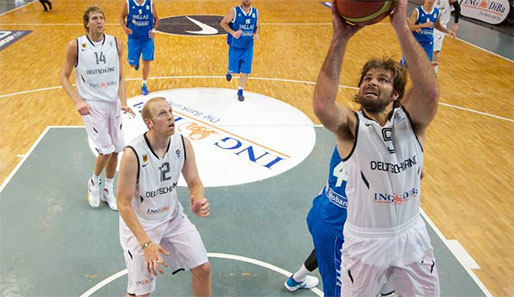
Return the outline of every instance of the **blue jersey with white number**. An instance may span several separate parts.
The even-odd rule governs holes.
[[[337,229],[342,231],[347,215],[347,203],[348,203],[345,191],[347,180],[342,161],[338,152],[337,147],[335,147],[331,158],[329,170],[329,175],[327,184],[322,191],[313,201],[313,209],[316,209],[318,215],[321,220]]]
[[[258,13],[257,9],[250,7],[250,11],[247,15],[241,7],[242,6],[234,7],[234,17],[233,21],[229,24],[230,28],[235,31],[242,30],[241,36],[237,39],[233,38],[232,35],[228,34],[227,39],[227,43],[231,46],[237,48],[248,48],[249,46],[253,46],[253,35],[257,29],[257,25]]]
[[[413,31],[414,37],[421,43],[433,42],[434,28],[436,22],[440,15],[440,11],[438,8],[434,7],[431,12],[426,12],[421,5],[415,9],[417,9],[417,19],[415,23],[417,25],[426,23],[430,21],[434,24],[434,26],[427,28],[422,28],[420,33]]]
[[[131,29],[134,32],[128,37],[137,37],[148,36],[149,31],[154,27],[154,20],[152,12],[152,4],[151,0],[146,0],[142,5],[138,4],[135,0],[127,0],[128,13],[127,20],[127,27]]]

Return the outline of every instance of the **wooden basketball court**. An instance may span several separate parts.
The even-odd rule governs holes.
[[[514,194],[514,63],[461,41],[445,39],[439,68],[440,102],[438,113],[428,132],[425,148],[425,172],[422,208],[446,238],[458,240],[481,268],[473,271],[494,296],[512,296],[514,289]],[[32,32],[0,52],[0,122],[0,182],[4,182],[33,143],[47,126],[82,125],[82,121],[73,104],[60,86],[59,77],[65,54],[65,46],[71,40],[83,34],[82,13],[87,6],[94,4],[103,8],[106,16],[106,32],[126,42],[126,37],[118,22],[123,1],[53,0],[53,12],[43,13],[38,1],[0,16],[0,30],[28,30]],[[254,48],[254,64],[246,90],[280,99],[305,113],[316,124],[320,124],[312,112],[312,95],[316,79],[331,38],[330,10],[315,0],[254,0],[252,4],[260,11],[261,35]],[[224,36],[193,37],[158,33],[156,37],[156,49],[148,86],[151,91],[179,88],[207,87],[237,88],[237,79],[225,82],[227,47]],[[386,21],[363,29],[350,41],[345,58],[340,85],[339,100],[348,105],[353,92],[356,85],[360,68],[368,58],[386,55],[399,59],[401,55],[393,29]],[[155,0],[160,18],[187,15],[225,15],[239,0]],[[127,82],[127,99],[140,94],[140,72],[129,69],[125,59],[123,65]]]

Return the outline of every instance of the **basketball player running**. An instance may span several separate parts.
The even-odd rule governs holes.
[[[460,6],[458,0],[436,0],[435,6],[440,10],[440,23],[445,29],[450,19],[451,13],[450,5],[454,6],[455,16],[451,31],[456,35],[459,27],[458,23],[460,15]],[[435,69],[436,74],[438,70],[439,59],[440,53],[444,39],[445,33],[440,31],[436,29],[434,32],[434,49],[433,60],[436,64]]]
[[[340,296],[341,290],[340,274],[339,271],[341,263],[341,247],[344,241],[343,230],[347,215],[347,205],[348,203],[345,191],[347,180],[346,174],[342,160],[336,147],[335,146],[329,165],[329,175],[327,183],[318,196],[314,198],[312,206],[308,214],[307,219],[308,227],[313,239],[314,249],[299,270],[289,277],[284,284],[289,291],[295,291],[299,289],[310,289],[318,285],[318,279],[307,274],[318,268],[323,282],[323,292],[325,297]],[[394,290],[390,285],[384,286],[381,290],[381,296],[389,296],[393,294]]]
[[[141,56],[143,61],[141,94],[148,95],[149,91],[147,85],[147,81],[150,70],[150,62],[154,60],[154,44],[155,30],[159,25],[159,20],[155,4],[150,0],[125,0],[120,19],[120,23],[123,29],[126,33],[128,37],[127,45],[128,51],[128,61],[130,66],[136,70],[139,70],[139,62]]]
[[[101,199],[107,202],[111,209],[117,210],[113,187],[113,179],[116,171],[118,154],[125,146],[120,109],[133,115],[134,113],[131,108],[127,107],[124,77],[121,64],[123,45],[115,37],[104,33],[105,19],[104,14],[101,8],[92,6],[86,9],[83,15],[83,22],[87,34],[69,42],[66,52],[66,56],[60,78],[63,88],[73,101],[78,112],[82,116],[89,140],[93,143],[98,155],[96,159],[92,176],[88,181],[88,200],[91,207],[98,207]],[[100,199],[100,176],[105,167],[105,186],[102,197]],[[77,91],[73,89],[70,78],[74,66],[75,68]]]
[[[224,30],[228,32],[227,38],[227,42],[229,46],[228,61],[228,71],[226,75],[227,82],[231,80],[234,73],[240,74],[240,81],[237,95],[239,101],[244,101],[244,88],[252,67],[254,41],[259,39],[260,28],[258,18],[258,10],[251,6],[251,0],[242,0],[241,5],[233,8],[222,20],[220,24]]]
[[[425,0],[422,6],[419,6],[414,9],[409,20],[409,27],[416,39],[425,51],[430,61],[433,62],[434,40],[434,27],[439,30],[449,35],[453,38],[455,37],[455,33],[442,26],[440,23],[440,12],[438,8],[434,7],[434,0]],[[404,57],[402,57],[401,65],[405,65],[406,63]],[[433,65],[435,66],[438,64],[434,62]]]
[[[438,97],[437,81],[428,59],[409,29],[406,16],[407,0],[396,0],[391,22],[409,66],[408,70],[412,80],[412,86],[406,94],[408,104],[401,106],[406,84],[407,69],[391,59],[371,59],[363,67],[355,100],[362,107],[356,112],[338,104],[336,100],[343,58],[349,40],[361,28],[348,25],[333,11],[333,37],[326,58],[319,75],[313,97],[314,112],[325,127],[334,133],[347,178],[346,193],[348,201],[341,266],[342,296],[376,296],[379,291],[380,281],[384,275],[401,296],[439,296],[439,281],[433,251],[425,225],[419,214],[420,202],[420,182],[423,163],[423,149],[426,129],[436,113]]]
[[[157,272],[164,273],[160,265],[168,267],[175,273],[181,270],[192,270],[193,296],[211,296],[211,267],[207,257],[207,253],[196,227],[191,223],[177,197],[177,184],[181,172],[189,188],[190,210],[198,216],[205,217],[209,215],[209,204],[204,195],[203,186],[198,173],[193,148],[189,140],[175,132],[174,117],[171,107],[164,98],[158,97],[148,101],[141,112],[148,131],[135,139],[125,149],[121,163],[117,188],[117,199],[120,216],[120,241],[124,252],[128,273],[128,281],[127,296],[147,296],[155,290]]]

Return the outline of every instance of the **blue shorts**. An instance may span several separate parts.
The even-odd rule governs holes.
[[[231,73],[241,73],[250,74],[252,65],[253,55],[253,45],[243,49],[237,48],[231,46],[229,47],[228,62],[229,60],[228,67],[228,71]]]
[[[319,211],[314,205],[309,212],[307,218],[307,222],[309,230],[312,236],[320,275],[322,277],[324,296],[328,297],[335,296],[339,297],[341,292],[341,286],[339,274],[341,263],[341,249],[344,241],[343,232],[343,225],[339,226],[335,226],[326,223],[318,217]]]
[[[154,39],[145,36],[139,37],[132,37],[129,35],[127,44],[128,52],[128,59],[129,65],[139,65],[139,60],[141,56],[144,61],[154,61]]]
[[[431,42],[418,42],[426,53],[428,57],[430,62],[434,61],[433,60],[433,55],[434,43],[433,41]],[[406,65],[406,61],[404,57],[402,55],[402,58],[399,64],[403,66]]]

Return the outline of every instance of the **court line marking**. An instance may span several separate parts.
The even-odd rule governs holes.
[[[514,119],[511,119],[488,113],[472,109],[441,102],[437,104],[447,107],[453,108],[470,112],[494,118],[511,122],[514,122]],[[150,80],[165,79],[226,79],[225,76],[159,76],[155,77],[149,77]],[[253,80],[274,81],[283,82],[298,83],[314,85],[316,84],[316,82],[299,80],[289,79],[272,78],[262,77],[250,77],[247,79]],[[19,95],[48,90],[62,89],[62,86],[53,86],[55,87],[50,87],[35,89],[0,95],[0,99],[3,98]],[[356,90],[359,88],[343,85],[339,85],[339,88],[350,89]],[[125,81],[140,81],[140,78],[126,78]]]
[[[4,181],[0,187],[0,195],[8,183],[16,173],[40,142],[50,129],[55,128],[59,129],[76,128],[85,128],[82,126],[47,126],[22,159],[12,171]],[[460,262],[459,258],[450,247],[446,238],[431,219],[424,211],[420,206],[420,213],[422,216],[445,245],[456,258]],[[494,297],[492,295],[481,281],[474,273],[470,268],[465,266],[461,264],[463,267],[487,297]],[[322,125],[313,125],[313,127],[325,127]],[[109,281],[111,281],[119,277],[124,274],[122,274]],[[88,291],[80,296],[90,296],[88,295],[83,295],[90,291]],[[290,273],[284,275],[289,276],[292,274]],[[93,294],[96,290],[90,293]],[[109,279],[114,276],[113,274]],[[468,256],[472,259],[470,255]],[[310,289],[312,290],[316,288]]]
[[[0,17],[6,14],[17,10],[26,6],[35,2],[35,0],[32,1],[27,3],[21,6],[17,7],[16,7],[13,9],[12,9],[0,14]]]
[[[468,273],[482,291],[487,297],[493,297],[493,296],[486,287],[481,281],[475,274],[469,266],[463,265],[462,260],[454,251],[450,246],[448,242],[449,241],[442,233],[435,224],[430,218],[424,211],[420,206],[420,212],[422,216],[450,251],[457,259],[461,265]],[[469,257],[474,260],[468,253]],[[461,248],[465,251],[464,247]]]
[[[44,130],[39,136],[29,149],[26,154],[22,155],[17,155],[17,157],[23,156],[22,158],[11,172],[6,178],[0,186],[0,195],[9,182],[19,169],[24,163],[33,151],[51,128],[85,128],[82,126],[47,126]]]
[[[258,260],[251,258],[231,254],[219,253],[207,253],[208,257],[213,258],[219,258],[223,259],[234,260],[248,263],[256,265],[276,272],[288,277],[292,275],[292,273],[288,271],[274,265]],[[90,296],[103,287],[113,281],[126,274],[127,274],[127,268],[114,274],[103,280],[81,295],[79,297],[88,297]],[[317,287],[309,289],[313,292],[320,297],[323,297],[323,292],[319,289]]]

